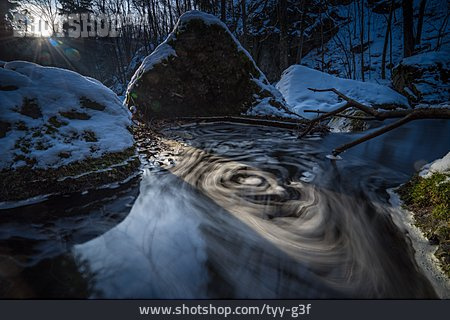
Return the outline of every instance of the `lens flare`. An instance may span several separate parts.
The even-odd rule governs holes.
[[[81,60],[81,56],[78,50],[77,50],[73,48],[66,48],[65,50],[64,48],[64,53],[69,60],[78,62],[79,61]]]

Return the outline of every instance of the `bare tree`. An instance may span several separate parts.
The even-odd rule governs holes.
[[[37,17],[47,25],[50,29],[50,35],[54,35],[57,31],[56,26],[56,22],[58,18],[57,6],[58,0],[17,0],[16,2],[19,6],[19,8],[27,9],[30,14]],[[41,27],[41,33],[42,31],[42,25]]]
[[[297,53],[297,59],[296,59],[298,64],[301,64],[301,62],[303,54],[304,36],[305,26],[305,4],[306,0],[302,0],[301,3],[301,9],[300,28],[300,39],[298,48]]]
[[[221,19],[224,23],[226,20],[226,0],[221,0],[221,7],[220,5],[221,13]]]
[[[364,83],[365,80],[364,67],[364,20],[364,13],[365,15],[364,8],[364,0],[360,0],[360,38],[361,58],[361,79]]]
[[[392,16],[394,8],[394,0],[391,0],[391,2],[389,12],[389,16],[387,20],[386,34],[385,35],[384,41],[382,54],[381,69],[381,78],[384,79],[386,78],[385,70],[386,68],[386,58],[387,48],[391,31]]]
[[[279,54],[280,58],[279,65],[281,71],[285,70],[289,66],[288,57],[289,53],[288,42],[288,30],[287,11],[288,9],[287,4],[287,0],[280,0],[278,3],[278,17],[280,25],[280,49]]]
[[[246,9],[247,5],[246,0],[241,0],[241,10],[242,28],[244,43],[247,36],[247,11]]]
[[[419,8],[419,13],[418,18],[416,35],[415,39],[415,43],[416,45],[420,45],[421,41],[422,30],[423,26],[423,21],[425,12],[426,4],[426,0],[421,0]]]
[[[402,0],[403,23],[403,28],[404,50],[404,57],[408,57],[414,54],[414,48],[413,17],[413,4],[411,0]]]

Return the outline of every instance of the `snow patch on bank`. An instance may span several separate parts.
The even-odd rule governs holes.
[[[450,52],[445,50],[441,51],[428,52],[419,54],[406,58],[402,59],[401,64],[410,66],[414,66],[422,68],[425,67],[431,67],[437,64],[441,64],[445,69],[449,69],[449,61]]]
[[[392,219],[399,229],[406,233],[410,239],[415,251],[415,258],[417,263],[432,284],[436,292],[441,299],[450,299],[450,281],[439,267],[439,263],[434,254],[437,248],[437,246],[430,245],[428,239],[423,234],[420,229],[415,226],[413,213],[401,207],[402,203],[394,189],[388,189],[387,192],[390,197],[389,201],[391,205],[389,209]]]
[[[429,178],[435,173],[450,173],[450,152],[443,157],[444,158],[438,159],[422,167],[422,169],[419,174],[421,177],[425,178]]]

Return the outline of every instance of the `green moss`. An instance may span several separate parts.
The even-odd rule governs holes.
[[[15,154],[15,161],[25,161],[27,165],[13,170],[4,170],[0,171],[0,201],[26,199],[41,194],[75,192],[88,189],[93,188],[109,183],[123,180],[136,171],[139,166],[140,162],[138,157],[132,157],[135,153],[134,146],[121,152],[104,154],[99,158],[90,158],[54,169],[36,169],[32,167],[36,163],[36,159],[31,159],[22,154]],[[99,169],[105,169],[110,167],[110,170],[98,172]],[[59,156],[65,158],[66,154],[60,153]],[[89,173],[78,178],[77,176],[83,173]],[[63,177],[67,178],[63,180],[58,180]]]
[[[32,137],[36,138],[37,137],[42,137],[43,135],[41,131],[35,131],[32,135]]]
[[[24,161],[26,160],[26,157],[24,155],[20,154],[15,154],[14,159],[15,162]]]
[[[17,140],[16,141],[14,147],[16,149],[18,149],[23,152],[22,153],[26,154],[30,152],[30,150],[29,150],[31,146],[30,140],[22,137]]]
[[[42,117],[42,113],[40,108],[36,100],[37,99],[32,99],[24,98],[23,101],[22,105],[19,111],[19,113],[32,118],[35,119]]]
[[[15,123],[16,129],[20,131],[27,131],[28,129],[28,128],[25,123],[24,121],[19,121]]]
[[[58,155],[58,157],[67,159],[68,158],[69,158],[71,154],[69,153],[71,152],[60,152]]]
[[[76,110],[70,110],[72,111],[63,112],[59,112],[62,116],[69,119],[86,120],[90,119],[91,117],[86,113],[80,112],[74,111]]]
[[[48,124],[43,125],[45,126],[45,134],[51,135],[57,132],[58,131],[57,128],[56,128],[49,124]]]
[[[59,127],[64,126],[68,124],[67,122],[59,120],[56,116],[52,116],[54,117],[49,118],[48,123],[49,121],[49,124],[56,128],[61,128]]]
[[[439,173],[435,173],[429,178],[424,178],[417,176],[414,177],[409,186],[409,191],[404,201],[414,206],[425,207],[442,208],[436,210],[439,211],[443,208],[449,208],[450,202],[450,175]],[[448,212],[447,217],[448,219]]]
[[[435,254],[439,260],[445,273],[450,277],[450,251],[448,250],[450,245],[450,174],[446,173],[434,173],[430,178],[424,178],[416,175],[408,182],[399,188],[398,192],[405,206],[414,213],[415,223],[424,233],[431,243],[439,245],[438,249]]]
[[[83,139],[87,142],[96,142],[98,141],[94,132],[92,131],[87,130],[83,132]]]
[[[91,100],[85,97],[81,97],[80,99],[80,103],[83,107],[88,108],[99,111],[103,111],[105,108],[105,106],[101,104]]]
[[[35,149],[38,150],[47,150],[49,147],[45,145],[42,141],[37,141],[36,146],[35,144]]]

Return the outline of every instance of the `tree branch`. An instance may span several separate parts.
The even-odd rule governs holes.
[[[423,119],[450,119],[450,108],[446,107],[424,107],[413,109],[407,109],[383,111],[378,111],[355,100],[348,97],[334,88],[321,89],[307,88],[314,92],[332,92],[347,102],[345,105],[329,112],[309,110],[305,110],[305,112],[313,112],[322,113],[322,115],[310,121],[309,127],[299,135],[299,139],[303,137],[311,131],[315,124],[323,120],[334,116],[362,120],[378,120],[383,121],[387,119],[399,118],[401,119],[388,125],[380,129],[349,143],[343,145],[333,150],[333,155],[335,156],[352,147],[392,130],[404,124],[414,120]],[[371,117],[362,117],[342,114],[341,112],[353,107],[369,115]]]
[[[299,128],[306,126],[303,120],[291,120],[283,119],[285,120],[267,119],[259,118],[242,116],[238,117],[234,116],[211,116],[209,117],[183,117],[173,118],[177,121],[188,122],[206,123],[217,122],[228,122],[246,124],[258,125],[274,127],[290,129],[299,130]]]
[[[376,118],[374,117],[366,117],[350,115],[340,114],[336,114],[335,117],[339,117],[351,119],[358,120],[366,120],[364,121],[376,120]],[[303,110],[303,112],[308,113],[315,113],[322,114],[326,114],[329,112],[318,110]]]
[[[410,114],[401,119],[386,126],[370,134],[364,136],[349,143],[343,145],[333,150],[332,153],[335,156],[339,155],[339,154],[348,149],[369,140],[385,133],[399,127],[400,126],[413,120],[414,120],[414,117]]]

